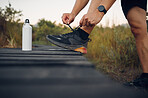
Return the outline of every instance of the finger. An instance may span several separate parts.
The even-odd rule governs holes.
[[[96,25],[95,21],[90,21],[90,26],[92,26]]]
[[[66,24],[67,24],[69,17],[67,14],[63,14],[62,19],[63,23]]]
[[[83,21],[83,16],[79,23],[79,26],[82,27]]]
[[[65,21],[67,22],[64,24],[69,24],[69,18],[68,17]]]
[[[85,16],[85,14],[80,21],[79,23],[80,27],[84,26],[83,23],[84,25]]]
[[[71,17],[69,17],[68,25],[69,24],[71,23],[75,20]]]
[[[62,19],[63,23],[66,24],[66,16],[64,15],[63,14]]]
[[[90,21],[87,21],[86,26],[89,27],[90,25]]]
[[[69,20],[69,18],[67,16],[64,20],[64,23],[67,24],[68,24]]]
[[[86,26],[87,24],[88,18],[86,17],[85,16],[82,26]]]

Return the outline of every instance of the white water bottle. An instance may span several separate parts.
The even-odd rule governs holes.
[[[29,19],[26,19],[22,29],[22,51],[32,51],[32,28],[29,23]]]

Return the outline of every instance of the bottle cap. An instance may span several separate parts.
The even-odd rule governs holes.
[[[27,19],[26,18],[25,23],[29,23],[29,19]]]

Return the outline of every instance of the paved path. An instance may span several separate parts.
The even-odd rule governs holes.
[[[22,52],[21,49],[0,49],[0,98],[148,98],[147,94],[137,90],[125,87],[111,80],[106,76],[100,73],[94,69],[94,65],[87,61],[87,59],[80,54],[81,53],[66,50],[58,47],[52,46],[37,46],[30,52]]]

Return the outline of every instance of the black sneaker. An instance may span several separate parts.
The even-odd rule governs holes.
[[[138,88],[146,88],[147,90],[148,86],[148,78],[147,78],[140,76],[140,77],[134,80],[135,81],[128,82],[124,84],[126,86]]]
[[[72,50],[81,52],[82,53],[87,53],[86,46],[87,48],[87,44],[89,40],[89,38],[88,38],[85,40],[84,40],[79,37],[79,33],[81,29],[79,28],[78,28],[74,30],[72,28],[73,32],[65,34],[59,35],[48,35],[46,36],[47,40],[56,45],[64,48]]]

